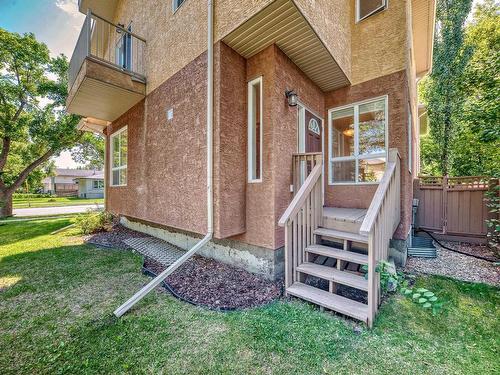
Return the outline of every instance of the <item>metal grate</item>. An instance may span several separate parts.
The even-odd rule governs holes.
[[[132,238],[124,240],[123,242],[142,255],[152,259],[166,266],[170,265],[186,253],[185,251],[163,240],[156,238],[146,237],[148,238]]]
[[[425,237],[413,237],[411,241],[411,245],[408,249],[408,256],[416,257],[431,258],[436,258],[437,256],[436,248],[433,243],[432,239]]]

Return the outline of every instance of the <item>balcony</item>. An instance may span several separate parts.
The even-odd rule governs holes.
[[[67,100],[67,108],[69,112],[83,116],[106,121],[113,121],[132,107],[145,97],[146,81],[144,65],[144,54],[146,41],[121,25],[116,25],[88,10],[87,15],[70,62],[68,82],[69,92]]]

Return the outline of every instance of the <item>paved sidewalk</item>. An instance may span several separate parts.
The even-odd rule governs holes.
[[[32,208],[28,208],[14,209],[13,213],[15,217],[20,217],[43,216],[49,216],[65,214],[83,213],[90,209],[94,210],[97,209],[102,210],[104,207],[103,203],[98,205],[78,205],[72,206],[50,207]]]

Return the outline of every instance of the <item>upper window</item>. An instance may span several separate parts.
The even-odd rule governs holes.
[[[173,10],[174,12],[182,5],[185,0],[173,0]]]
[[[329,183],[372,183],[380,181],[385,169],[387,154],[387,98],[384,97],[328,111],[329,113]]]
[[[387,8],[388,0],[356,0],[356,21],[358,22],[374,14]]]
[[[127,158],[128,152],[127,127],[124,127],[111,135],[111,186],[123,186],[127,185]]]
[[[413,121],[410,104],[408,102],[408,168],[410,173],[412,173],[413,153],[413,147],[412,135]]]
[[[263,134],[262,125],[262,110],[263,106],[262,95],[262,77],[253,80],[248,83],[248,182],[258,182],[262,181],[262,138]]]

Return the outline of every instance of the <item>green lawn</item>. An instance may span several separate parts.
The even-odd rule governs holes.
[[[225,313],[211,312],[180,302],[161,290],[155,291],[121,319],[112,317],[112,311],[149,279],[140,273],[141,257],[128,252],[97,249],[83,244],[73,229],[51,237],[50,232],[69,224],[71,219],[55,219],[43,221],[0,223],[0,369],[2,374],[32,374],[39,373],[62,374],[114,373],[219,374],[497,374],[500,343],[499,290],[485,285],[464,283],[445,278],[431,277],[418,279],[418,284],[438,292],[447,305],[439,317],[433,317],[406,299],[394,298],[383,305],[373,330],[354,334],[353,323],[319,311],[307,303],[279,301],[268,306],[243,312]]]
[[[78,205],[90,205],[98,203],[103,204],[105,200],[102,198],[97,198],[89,199],[74,197],[57,197],[55,198],[46,198],[14,199],[13,202],[13,208],[23,208],[52,207],[69,206]]]

